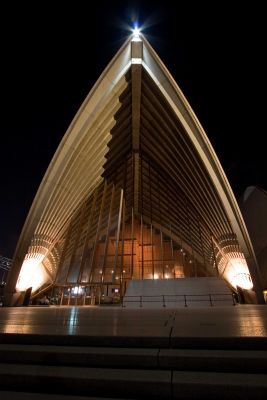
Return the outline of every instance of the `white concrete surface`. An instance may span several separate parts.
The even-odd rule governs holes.
[[[215,277],[201,277],[197,278],[161,279],[130,280],[123,302],[123,306],[127,308],[151,308],[155,309],[166,308],[195,307],[205,307],[229,305],[233,306],[233,300],[231,292],[223,279]]]

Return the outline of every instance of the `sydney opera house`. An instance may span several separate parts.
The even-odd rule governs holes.
[[[30,288],[32,299],[38,293],[45,293],[57,298],[58,304],[66,305],[70,304],[86,305],[91,295],[104,296],[121,301],[130,282],[134,280],[174,280],[187,278],[220,277],[232,291],[242,290],[253,295],[257,302],[263,301],[258,267],[253,248],[234,195],[218,159],[202,127],[179,87],[159,57],[143,35],[135,31],[119,50],[90,91],[70,125],[55,154],[39,187],[18,242],[6,291],[7,302],[11,304],[16,294],[23,293]]]

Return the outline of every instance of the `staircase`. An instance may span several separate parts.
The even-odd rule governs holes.
[[[53,335],[1,335],[0,340],[0,400],[41,400],[130,399],[241,399],[264,399],[267,395],[267,346],[266,339],[258,340],[239,338],[227,340],[216,338],[195,341],[190,338],[179,341],[172,341],[171,336],[169,342],[156,347],[147,345],[136,347],[136,342],[126,341],[122,346],[119,341],[108,344],[107,338],[101,337],[96,346],[92,346],[91,338],[81,337],[72,342],[67,340],[72,336],[55,340]]]

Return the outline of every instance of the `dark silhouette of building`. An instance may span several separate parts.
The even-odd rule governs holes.
[[[240,208],[250,235],[258,262],[260,270],[262,286],[264,289],[266,294],[265,295],[267,298],[267,192],[261,188],[255,186],[251,186],[247,188],[239,202]]]
[[[8,273],[11,267],[12,263],[12,259],[5,257],[1,255],[0,256],[0,283],[5,284],[7,280]]]

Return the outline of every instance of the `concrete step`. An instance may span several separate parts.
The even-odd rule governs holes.
[[[118,336],[100,335],[96,336],[53,334],[37,334],[33,333],[29,334],[19,333],[0,333],[0,344],[23,344],[27,345],[31,344],[67,346],[77,346],[114,347],[121,348],[125,347],[132,348],[161,348],[192,349],[217,349],[234,350],[238,349],[245,350],[267,350],[267,341],[265,336],[242,336],[238,337],[228,336],[221,337],[203,336],[176,336],[170,331],[169,336]]]
[[[264,373],[267,369],[267,351],[251,350],[237,350],[181,349],[157,349],[135,348],[116,348],[94,347],[27,345],[10,344],[8,345],[0,345],[0,359],[2,363],[13,363],[67,366],[74,366],[121,368],[162,369],[185,370],[214,371],[225,372]]]
[[[56,394],[61,394],[91,396],[114,397],[124,398],[168,399],[171,395],[171,372],[158,370],[115,369],[99,368],[88,368],[59,366],[50,366],[19,364],[0,364],[0,380],[2,390],[11,390],[35,392],[39,391]]]
[[[235,350],[187,349],[160,349],[158,357],[158,367],[163,369],[201,371],[224,372],[234,372],[247,374],[248,373],[267,373],[267,351],[263,350]]]
[[[76,346],[89,346],[112,347],[127,347],[158,348],[156,347],[164,348],[168,348],[170,343],[169,334],[164,336],[149,336],[145,335],[141,336],[129,336],[128,334],[124,336],[116,335],[110,335],[106,334],[101,337],[101,334],[93,335],[50,334],[20,333],[0,333],[0,343],[5,344],[36,344],[43,345]]]
[[[23,392],[7,391],[1,391],[0,389],[0,396],[1,400],[117,400],[119,399],[117,398],[103,397],[73,396],[68,396],[60,394],[38,393]],[[119,400],[127,400],[121,398]]]
[[[216,372],[180,371],[150,370],[93,368],[67,367],[30,365],[0,364],[0,381],[2,390],[8,391],[37,392],[41,389],[42,393],[75,395],[76,396],[94,396],[133,399],[215,399],[254,399],[264,399],[267,394],[267,374],[214,373]]]
[[[225,400],[225,399],[230,400],[244,399],[249,400],[263,400],[267,394],[267,374],[250,374],[228,373],[217,373],[193,371],[174,371],[172,381],[172,391],[173,399],[200,399],[204,400],[208,399]]]
[[[29,345],[7,344],[6,345],[0,344],[0,359],[2,363],[25,363],[30,364],[78,366],[114,367],[143,368],[158,368],[158,357],[159,349],[133,348],[118,348],[96,347],[61,346]]]

